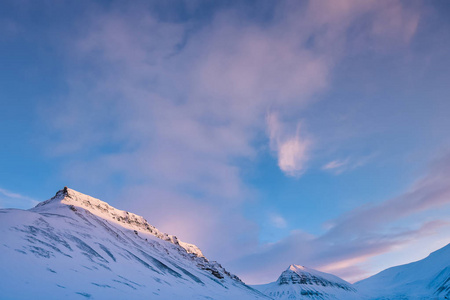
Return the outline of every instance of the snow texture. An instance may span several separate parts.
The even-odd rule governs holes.
[[[0,209],[0,299],[174,299],[269,299],[268,297],[246,285],[236,276],[231,274],[216,262],[209,261],[196,246],[179,241],[176,237],[161,232],[146,221],[143,217],[113,208],[106,203],[68,188],[64,188],[51,199],[40,203],[30,210]]]
[[[263,285],[247,286],[236,276],[228,272],[217,262],[208,260],[197,246],[180,241],[174,236],[161,232],[140,216],[114,208],[102,201],[65,187],[52,198],[39,204],[30,210],[0,209],[0,299],[211,299],[330,299],[349,300],[450,299],[450,244],[420,261],[387,269],[367,279],[351,284],[336,276],[298,265],[292,265],[281,274],[277,281]]]
[[[448,245],[432,253],[427,257],[419,261],[387,269],[373,276],[358,282],[354,285],[360,290],[364,290],[369,299],[383,299],[387,300],[408,299],[414,300],[417,299],[450,299],[450,243]]]

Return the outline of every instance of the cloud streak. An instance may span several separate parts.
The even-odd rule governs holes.
[[[344,159],[339,159],[333,160],[329,162],[322,166],[322,170],[323,170],[334,173],[336,175],[338,175],[345,172],[353,170],[363,166],[370,162],[374,157],[376,155],[372,154],[367,156],[358,158],[352,158],[348,157]]]
[[[36,200],[27,196],[17,193],[1,188],[0,189],[0,206],[6,208],[14,207],[15,208],[22,208],[27,209],[32,207],[36,205],[36,204],[40,202]]]
[[[344,168],[348,165],[349,161],[348,157],[347,159],[343,160],[334,160],[326,164],[321,168],[324,170],[333,170],[338,174],[342,172]]]

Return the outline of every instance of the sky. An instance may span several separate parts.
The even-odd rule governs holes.
[[[292,263],[332,273],[354,282],[392,266],[418,260],[450,242],[450,9],[449,1],[362,1],[352,0],[330,1],[52,1],[10,0],[0,2],[0,206],[27,209],[53,196],[56,191],[66,186],[142,216],[159,229],[200,247],[208,259],[216,260],[250,284],[273,282]]]

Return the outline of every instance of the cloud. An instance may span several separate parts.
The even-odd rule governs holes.
[[[127,205],[129,210],[141,212],[151,217],[150,222],[159,229],[170,234],[174,234],[183,241],[191,243],[195,241],[196,245],[201,248],[204,254],[210,259],[220,256],[220,262],[224,264],[236,259],[243,253],[248,253],[258,245],[257,236],[257,228],[253,222],[247,220],[240,214],[235,212],[239,207],[232,203],[226,204],[217,209],[218,204],[212,201],[200,200],[175,191],[170,191],[164,188],[151,187],[144,185],[127,188],[120,196],[127,199]]]
[[[280,143],[278,146],[279,158],[279,166],[283,171],[292,176],[299,176],[304,168],[304,164],[306,160],[306,151],[308,143],[304,142],[300,140],[299,135]]]
[[[265,116],[268,109],[274,112],[278,126],[269,130],[272,149],[276,151],[280,168],[289,175],[298,176],[304,171],[308,156],[309,140],[304,138],[304,126],[287,120],[311,101],[311,96],[327,88],[330,74],[335,63],[341,56],[339,51],[330,51],[329,43],[342,44],[344,31],[362,15],[372,10],[374,20],[385,11],[375,1],[365,6],[351,0],[342,5],[318,4],[311,0],[306,7],[290,2],[277,6],[274,19],[263,27],[242,20],[238,9],[215,13],[207,25],[162,21],[142,3],[134,7],[114,5],[107,11],[86,16],[78,35],[69,35],[68,79],[70,90],[66,99],[59,99],[52,110],[42,113],[46,117],[51,113],[54,117],[48,121],[56,133],[49,141],[49,152],[55,155],[71,155],[78,152],[77,159],[69,164],[88,168],[92,160],[102,159],[104,149],[113,149],[113,154],[102,162],[104,174],[121,171],[128,176],[144,175],[170,181],[174,184],[197,185],[221,195],[225,191],[236,198],[243,190],[235,163],[235,159],[251,159],[258,153],[254,142],[265,129]],[[372,30],[366,30],[365,35],[370,36],[374,34]],[[403,22],[393,24],[401,29]],[[98,179],[102,175],[95,171]],[[83,175],[92,173],[80,171]]]
[[[265,128],[265,115],[268,107],[298,109],[309,101],[309,96],[325,87],[329,70],[328,62],[311,50],[291,42],[297,33],[291,31],[285,36],[280,34],[288,24],[277,22],[265,28],[241,22],[238,11],[219,12],[206,27],[185,23],[164,22],[147,10],[119,9],[113,5],[111,11],[88,16],[79,35],[69,39],[69,92],[66,99],[61,99],[49,110],[42,112],[45,117],[50,114],[54,117],[48,121],[55,133],[48,142],[50,154],[67,158],[63,176],[76,184],[104,186],[117,178],[123,178],[125,187],[119,192],[133,190],[136,181],[139,187],[156,186],[173,194],[165,201],[178,203],[183,199],[213,208],[228,213],[228,219],[243,219],[242,201],[251,198],[251,190],[243,184],[238,161],[253,160],[258,151],[257,140]],[[298,174],[304,159],[305,143],[299,137],[299,129],[291,136],[279,137],[280,166],[291,175]],[[206,228],[216,228],[219,234],[228,239],[222,243],[234,245],[240,240],[239,225],[224,225],[226,218],[208,218],[209,226],[196,225],[199,232],[204,232]],[[225,262],[233,253],[228,254],[211,242],[202,248]],[[147,198],[139,197],[142,206],[158,201],[151,196]],[[149,219],[159,220],[159,215],[148,209]],[[160,229],[170,231],[174,227],[165,222]],[[191,242],[203,244],[197,235]]]
[[[283,172],[290,176],[299,177],[304,171],[306,162],[308,158],[308,152],[311,142],[306,138],[300,136],[300,130],[302,124],[298,123],[294,133],[289,133],[287,126],[279,121],[277,114],[273,113],[269,113],[267,117],[267,123],[269,134],[271,147],[273,151],[276,151],[278,156],[278,165]]]
[[[1,188],[0,189],[0,205],[5,208],[20,208],[27,209],[32,207],[39,203],[40,202],[36,200],[27,196],[17,193]]]
[[[281,215],[274,213],[270,213],[269,216],[270,223],[275,227],[278,228],[286,228],[287,226],[287,222]]]
[[[321,168],[324,170],[328,170],[341,169],[346,166],[349,162],[349,159],[344,159],[346,160],[334,160],[328,163]]]
[[[254,196],[242,177],[242,163],[254,160],[262,146],[261,136],[268,134],[271,148],[276,154],[280,169],[288,175],[298,177],[304,172],[311,155],[312,137],[305,135],[305,124],[299,116],[303,109],[328,88],[334,67],[344,56],[344,50],[365,51],[375,46],[388,50],[394,43],[407,43],[414,32],[413,20],[417,14],[403,8],[400,2],[356,1],[327,2],[311,1],[303,4],[293,1],[279,2],[270,13],[271,17],[245,18],[245,11],[235,7],[213,12],[207,19],[198,22],[189,16],[180,19],[160,16],[142,2],[125,5],[113,1],[107,8],[89,10],[76,22],[81,25],[72,35],[65,32],[61,47],[65,47],[67,94],[42,112],[42,118],[53,131],[44,145],[50,155],[60,157],[65,162],[61,169],[63,177],[71,184],[107,189],[124,205],[133,206],[163,230],[178,234],[187,241],[199,244],[207,255],[224,263],[253,251],[257,246],[258,227],[244,218],[244,203]],[[384,30],[380,21],[387,9],[392,17],[401,16],[400,21],[392,23],[394,33]],[[311,240],[310,235],[296,231],[287,246],[299,248],[303,239]],[[346,31],[362,20],[363,25],[355,37]],[[354,46],[368,39],[364,49]],[[386,32],[392,37],[386,42],[383,38]],[[305,255],[316,251],[305,247]]]
[[[322,170],[332,172],[336,175],[338,175],[347,171],[350,171],[363,166],[370,162],[375,156],[375,154],[371,154],[366,156],[365,156],[355,159],[355,158],[337,159],[329,162],[322,166]]]
[[[427,175],[413,184],[408,191],[399,196],[374,205],[360,207],[336,220],[334,225],[327,234],[330,236],[338,236],[346,233],[361,234],[386,223],[389,224],[407,216],[424,211],[437,208],[450,203],[450,188],[448,179],[450,175],[450,154],[438,160],[439,162],[434,163]]]
[[[275,281],[283,269],[292,264],[301,264],[338,275],[350,281],[360,280],[369,275],[372,271],[367,268],[367,262],[374,257],[396,250],[428,236],[448,231],[450,225],[448,221],[426,222],[420,226],[412,229],[401,229],[368,234],[364,236],[356,236],[342,235],[331,238],[327,236],[321,236],[313,237],[302,232],[294,231],[287,237],[275,243],[264,245],[258,251],[243,257],[229,265],[247,282],[251,284],[265,283]],[[375,267],[375,271],[380,271],[379,267]]]
[[[450,218],[438,214],[443,209],[450,209],[450,154],[448,154],[431,164],[427,174],[416,182],[405,192],[397,197],[383,201],[377,204],[361,206],[333,220],[331,227],[322,234],[314,236],[300,231],[294,231],[287,237],[275,243],[260,247],[258,251],[242,258],[234,266],[241,272],[243,278],[250,282],[261,283],[275,280],[278,275],[277,268],[295,263],[305,265],[342,276],[349,280],[361,279],[368,274],[367,263],[373,258],[405,246],[432,235],[440,235],[448,238],[448,231],[450,227]],[[261,265],[262,260],[267,263]],[[378,267],[374,268],[379,271]]]

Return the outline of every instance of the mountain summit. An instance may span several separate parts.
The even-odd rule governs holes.
[[[152,234],[156,237],[182,247],[189,253],[193,254],[198,257],[204,257],[200,249],[194,245],[179,241],[176,236],[163,233],[150,224],[141,216],[125,211],[119,210],[100,200],[76,191],[65,186],[63,190],[58,191],[54,197],[50,199],[37,204],[35,208],[31,209],[32,211],[41,212],[58,209],[61,207],[64,209],[68,206],[74,211],[76,211],[76,207],[83,208],[96,216],[114,223],[117,223],[126,228],[138,231]]]
[[[263,294],[247,286],[236,276],[231,274],[218,263],[207,259],[196,246],[182,242],[174,236],[163,233],[150,224],[142,217],[125,211],[119,210],[100,200],[65,187],[52,198],[39,204],[30,210],[8,209],[0,209],[0,273],[4,275],[0,281],[1,299],[208,299],[268,299]]]
[[[290,265],[279,277],[277,281],[267,284],[252,286],[256,289],[275,299],[359,299],[356,290],[351,284],[340,278],[334,275],[318,271],[313,269],[298,265]]]

